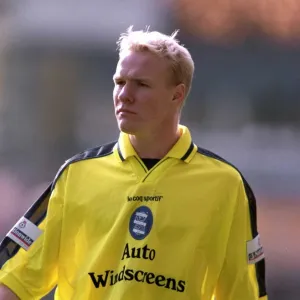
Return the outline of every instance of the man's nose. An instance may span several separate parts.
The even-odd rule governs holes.
[[[121,102],[132,102],[134,101],[131,89],[128,83],[127,83],[123,85],[119,93],[118,98]]]

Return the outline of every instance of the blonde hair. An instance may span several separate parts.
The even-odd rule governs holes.
[[[191,89],[194,71],[194,63],[190,53],[184,46],[180,44],[176,37],[179,30],[177,30],[169,36],[156,31],[149,31],[149,26],[145,30],[137,31],[133,31],[133,26],[130,26],[126,32],[121,34],[117,42],[120,58],[124,52],[129,51],[140,51],[138,52],[148,51],[168,61],[171,67],[173,83],[177,85],[183,83],[186,88],[186,92],[185,99],[186,99]]]

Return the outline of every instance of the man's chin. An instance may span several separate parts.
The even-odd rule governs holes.
[[[118,126],[120,131],[121,131],[127,134],[135,135],[138,131],[138,130],[137,126],[134,126],[130,124],[126,124],[122,123],[120,124],[119,122]]]

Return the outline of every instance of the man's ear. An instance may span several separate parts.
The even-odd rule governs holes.
[[[181,84],[178,84],[175,88],[174,96],[173,97],[173,101],[175,101],[179,103],[181,106],[185,98],[185,94],[186,90],[185,86],[182,82]]]

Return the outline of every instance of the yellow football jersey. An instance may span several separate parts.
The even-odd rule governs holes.
[[[214,296],[218,300],[249,300],[266,299],[264,255],[256,225],[256,207],[254,195],[245,179],[233,166],[214,154],[193,144],[188,128],[180,125],[181,137],[168,154],[149,170],[135,152],[127,134],[121,133],[118,141],[80,153],[66,162],[61,168],[51,186],[14,227],[3,242],[2,251],[6,250],[7,259],[0,272],[0,281],[9,287],[23,300],[39,299],[57,285],[55,299],[64,300],[100,299],[105,300],[189,300],[211,300]]]

